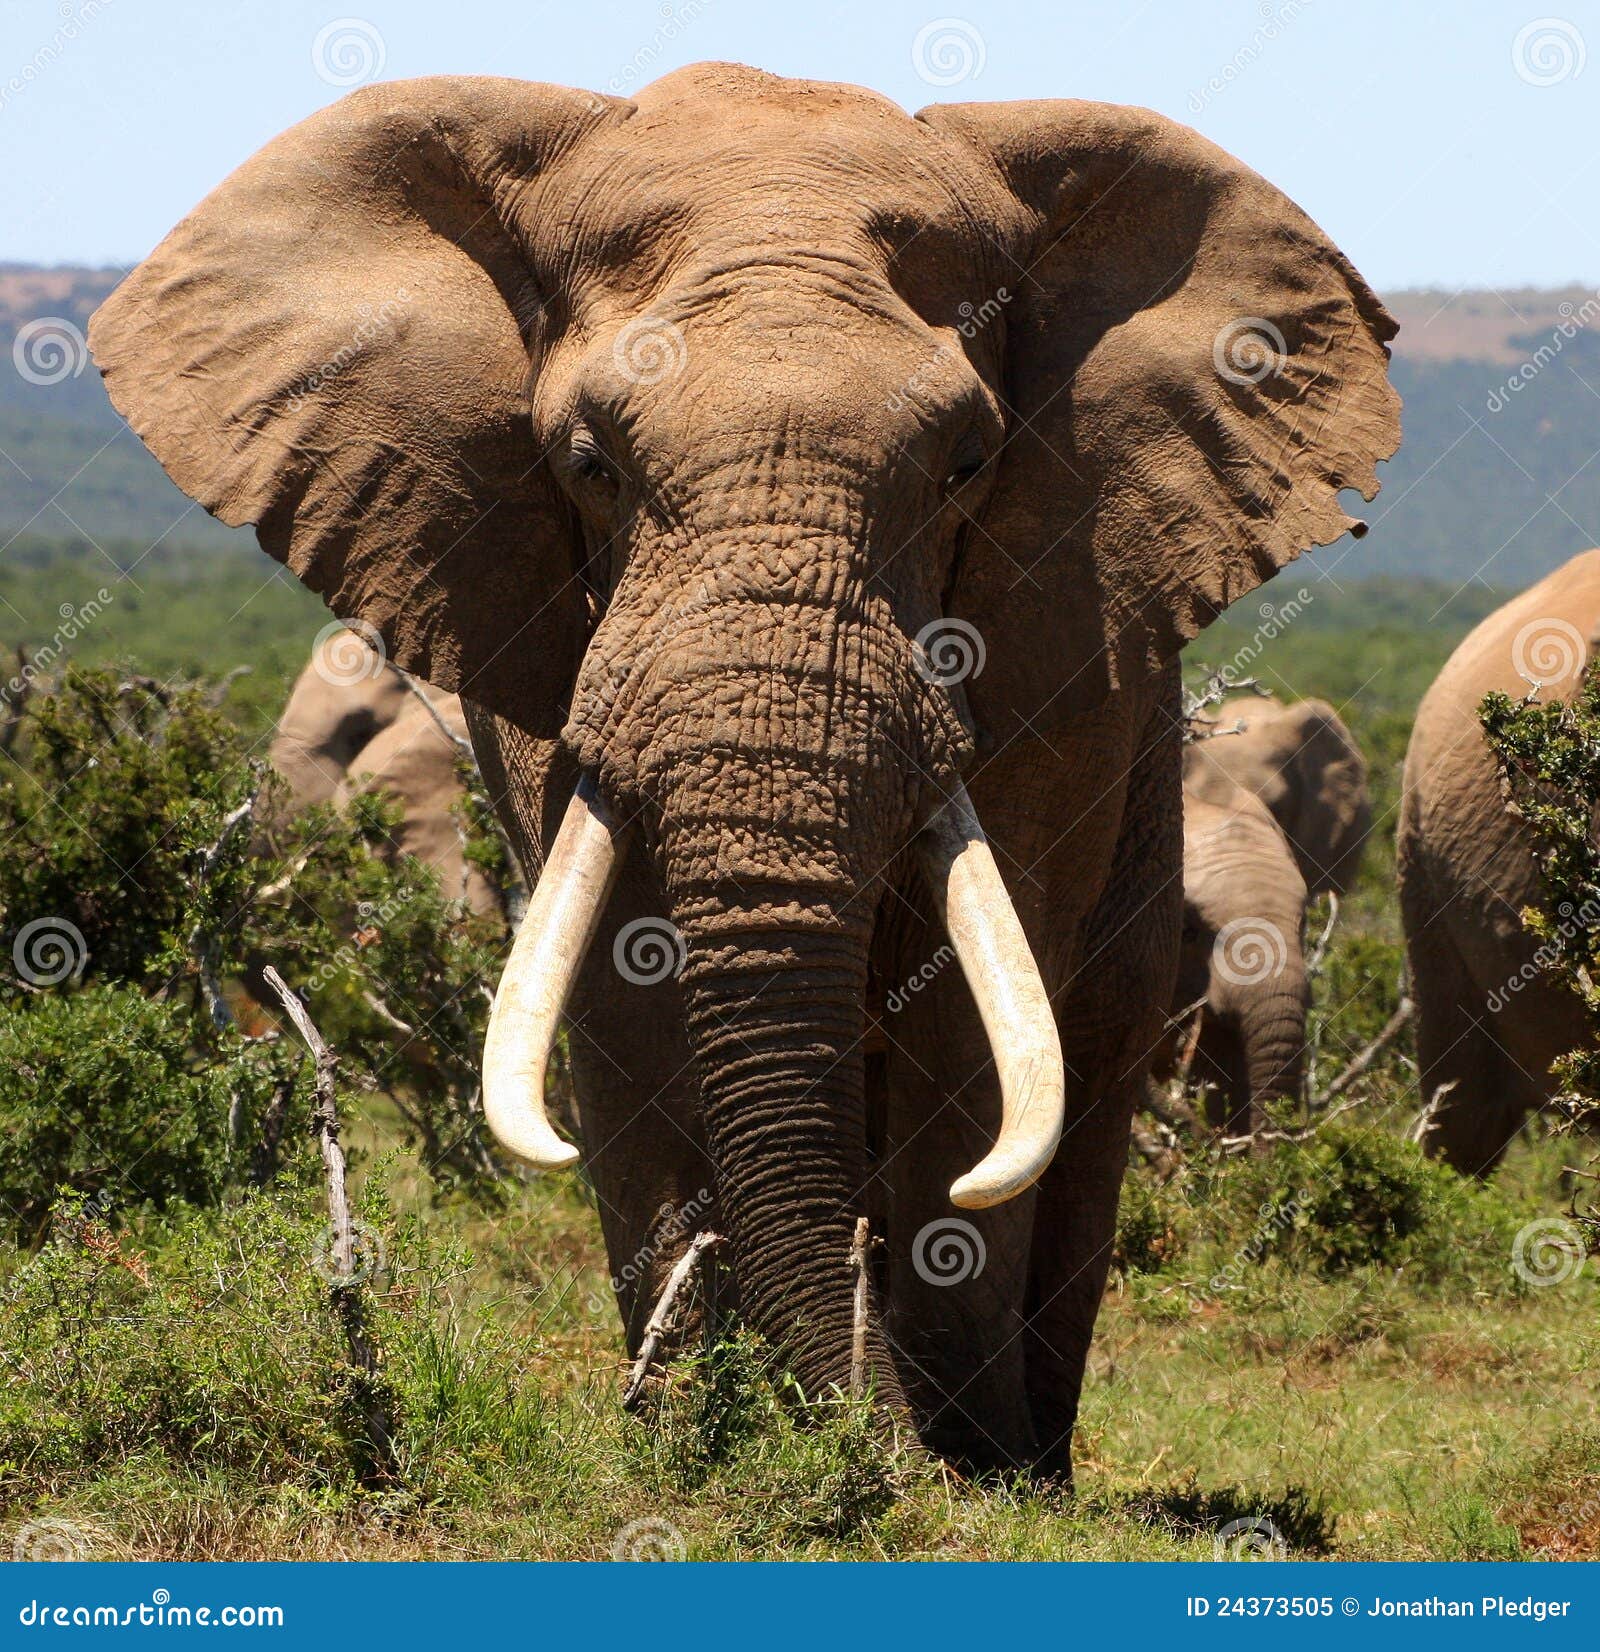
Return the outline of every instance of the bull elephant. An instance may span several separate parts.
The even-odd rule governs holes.
[[[1242,732],[1194,742],[1185,749],[1184,782],[1187,793],[1226,806],[1234,786],[1243,788],[1262,799],[1286,837],[1310,895],[1349,893],[1372,820],[1365,759],[1346,725],[1329,703],[1314,698],[1286,706],[1273,698],[1241,696],[1223,703],[1215,719],[1220,727],[1243,723]]]
[[[741,1314],[811,1395],[866,1377],[885,1427],[975,1466],[1030,1465],[1062,1475],[1111,1247],[1132,1111],[1176,967],[1181,863],[1178,649],[1225,606],[1303,550],[1349,531],[1341,489],[1372,495],[1399,428],[1386,345],[1395,324],[1348,262],[1288,199],[1198,135],[1150,112],[1073,101],[933,106],[914,118],[874,92],[712,64],[675,72],[628,100],[505,79],[441,78],[363,88],[277,138],[208,197],[101,307],[90,340],[114,402],[182,487],[294,569],[339,614],[376,627],[396,663],[462,698],[488,785],[538,884],[497,994],[484,1060],[484,1108],[499,1139],[536,1167],[565,1168],[579,1156],[545,1118],[541,1076],[565,1005],[590,1173],[632,1350],[666,1274],[699,1226],[721,1232]],[[877,1234],[860,1365],[850,1250],[858,1217]],[[958,956],[891,1015],[886,995],[942,953]]]
[[[1234,786],[1222,802],[1184,791],[1184,910],[1179,972],[1172,1002],[1177,1037],[1185,1032],[1183,1011],[1200,1004],[1201,1023],[1190,1075],[1207,1086],[1210,1121],[1233,1135],[1245,1134],[1259,1123],[1264,1101],[1299,1095],[1309,994],[1302,938],[1308,891],[1288,842],[1272,814],[1253,793]],[[1168,1039],[1160,1066],[1172,1065],[1172,1040]]]
[[[1467,1174],[1486,1175],[1496,1167],[1530,1111],[1543,1105],[1551,1094],[1550,1062],[1590,1038],[1579,1000],[1538,965],[1538,942],[1525,930],[1519,913],[1538,895],[1539,877],[1525,825],[1505,809],[1496,762],[1477,719],[1478,706],[1491,689],[1519,698],[1538,680],[1542,700],[1570,698],[1600,631],[1600,549],[1581,553],[1483,620],[1456,649],[1419,706],[1404,766],[1397,849],[1400,900],[1417,1021],[1418,1054],[1423,1096],[1430,1104],[1421,1132],[1424,1148]]]
[[[381,789],[397,800],[403,814],[393,837],[397,852],[416,856],[439,873],[442,892],[480,914],[499,914],[502,899],[490,880],[467,860],[459,810],[464,798],[457,767],[460,749],[455,742],[468,740],[465,718],[458,696],[429,690],[427,705],[359,634],[344,630],[323,636],[290,692],[271,747],[271,762],[287,782],[291,808],[326,802],[342,806],[359,793]]]

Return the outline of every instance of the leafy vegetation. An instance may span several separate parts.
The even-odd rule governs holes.
[[[1522,818],[1531,836],[1541,876],[1540,896],[1523,914],[1524,923],[1541,944],[1534,958],[1581,1002],[1590,1035],[1589,1044],[1559,1056],[1552,1069],[1567,1129],[1593,1131],[1600,1125],[1600,848],[1595,839],[1595,822],[1600,816],[1600,662],[1588,666],[1569,702],[1540,702],[1536,689],[1520,702],[1500,692],[1488,696],[1480,713],[1486,736],[1498,759],[1509,807]],[[1600,1241],[1600,1211],[1592,1209],[1580,1218],[1593,1240]],[[1591,1183],[1600,1177],[1591,1154]]]

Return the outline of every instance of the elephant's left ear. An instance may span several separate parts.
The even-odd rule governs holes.
[[[931,106],[916,119],[990,160],[1014,204],[1016,277],[1008,282],[1006,362],[1012,433],[982,529],[1004,555],[968,558],[981,589],[957,593],[981,626],[1012,608],[1037,640],[1039,608],[1070,607],[1062,650],[1029,649],[1038,691],[1051,690],[1050,676],[1086,672],[1104,688],[1171,655],[1221,611],[1307,549],[1364,529],[1338,503],[1342,488],[1376,495],[1375,463],[1399,445],[1399,400],[1386,375],[1395,322],[1348,261],[1294,204],[1249,169],[1189,129],[1146,110],[1072,100]],[[1081,611],[1088,592],[1098,598],[1092,618]]]

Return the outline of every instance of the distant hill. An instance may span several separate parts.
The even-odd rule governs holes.
[[[1503,586],[1523,585],[1600,539],[1600,296],[1577,287],[1553,291],[1405,291],[1387,297],[1402,327],[1395,349],[1394,379],[1405,401],[1405,445],[1383,472],[1384,492],[1364,512],[1374,530],[1360,545],[1347,542],[1316,559],[1341,581],[1381,574]],[[184,548],[254,546],[251,533],[223,528],[179,493],[113,411],[80,342],[90,313],[123,275],[121,270],[0,265],[0,543],[23,531],[36,536],[146,542]]]
[[[1334,552],[1339,577],[1385,573],[1516,587],[1526,585],[1579,550],[1600,544],[1600,294],[1578,287],[1554,291],[1462,292],[1420,291],[1391,294],[1387,301],[1401,324],[1392,376],[1404,400],[1402,448],[1381,473],[1384,491],[1364,513],[1374,528],[1363,544]]]

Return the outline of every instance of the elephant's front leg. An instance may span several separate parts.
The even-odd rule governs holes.
[[[1131,1123],[1164,1021],[1177,969],[1182,900],[1182,840],[1176,721],[1158,710],[1145,749],[1133,765],[1112,874],[1082,935],[1073,969],[1057,999],[1068,1081],[1067,1113],[1062,1143],[1038,1188],[1027,1310],[1027,1383],[1040,1470],[1070,1480],[1072,1437],[1089,1348],[1112,1254]]]
[[[952,951],[934,923],[923,930],[923,940],[904,949],[884,1017],[888,1103],[886,1143],[876,1175],[888,1217],[889,1338],[926,1444],[972,1472],[1022,1467],[1035,1455],[1025,1384],[1023,1317],[1033,1197],[1029,1192],[990,1210],[957,1209],[948,1193],[954,1176],[981,1157],[995,1137],[1001,1110],[991,1051]]]

